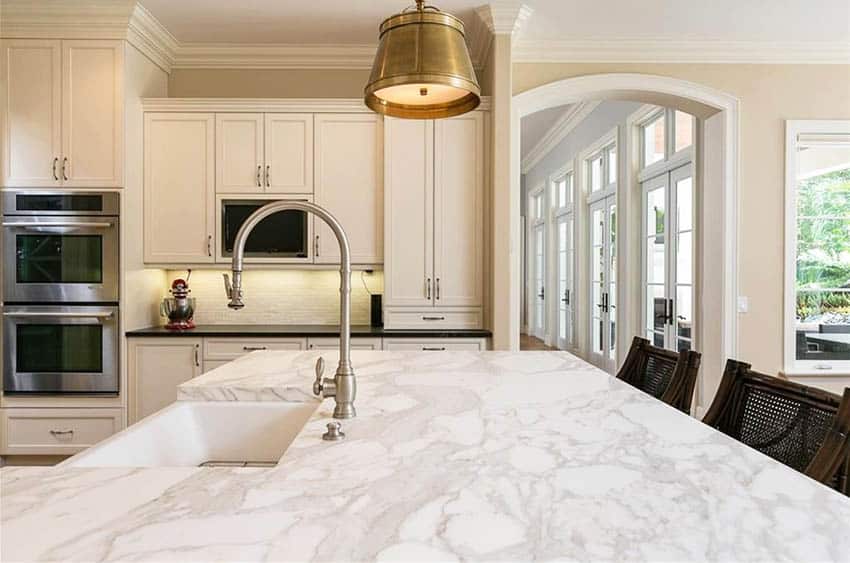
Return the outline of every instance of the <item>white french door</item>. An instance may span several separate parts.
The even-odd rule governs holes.
[[[594,365],[612,373],[616,365],[616,292],[617,288],[616,271],[616,216],[617,212],[615,195],[611,195],[590,204],[590,290],[589,300],[590,306],[590,342],[589,359]]]
[[[545,274],[546,270],[545,257],[545,223],[536,223],[532,228],[532,297],[533,309],[531,334],[540,339],[545,339],[545,320],[546,316],[545,301]]]
[[[558,329],[557,347],[562,350],[571,349],[574,345],[574,311],[572,302],[573,298],[574,266],[574,240],[573,231],[574,221],[572,213],[566,213],[556,217],[558,276],[558,313],[557,317]]]
[[[643,224],[642,231],[644,236],[643,255],[643,323],[645,335],[654,345],[676,351],[695,349],[694,305],[695,250],[694,221],[694,188],[692,164],[687,164],[643,182]]]

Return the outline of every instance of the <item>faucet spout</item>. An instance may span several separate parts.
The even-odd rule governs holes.
[[[298,200],[282,200],[269,203],[253,212],[244,222],[237,233],[235,240],[232,261],[232,285],[230,278],[224,273],[225,290],[229,300],[228,307],[235,309],[243,309],[242,278],[245,244],[250,233],[264,218],[281,211],[296,210],[314,214],[325,222],[333,232],[340,248],[340,318],[339,362],[333,379],[329,379],[324,384],[319,377],[313,391],[325,397],[334,397],[336,403],[333,416],[341,419],[352,418],[356,416],[354,401],[356,394],[356,378],[350,359],[351,313],[350,295],[351,288],[350,246],[346,233],[337,219],[323,207],[310,202]]]

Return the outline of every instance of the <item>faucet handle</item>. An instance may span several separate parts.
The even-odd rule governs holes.
[[[226,295],[228,299],[232,299],[233,294],[233,290],[230,279],[229,275],[227,273],[223,273],[224,284],[225,288]]]
[[[316,363],[315,370],[316,376],[315,380],[313,384],[313,393],[318,396],[321,396],[324,387],[323,382],[323,375],[325,363],[323,357],[320,356]]]

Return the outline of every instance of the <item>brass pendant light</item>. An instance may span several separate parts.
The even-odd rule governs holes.
[[[368,84],[365,89],[365,104],[375,112],[389,116],[414,119],[432,119],[456,116],[475,109],[480,103],[480,89],[464,39],[464,27],[462,21],[452,15],[424,5],[424,0],[416,0],[416,7],[392,16],[383,21],[379,30],[379,44]]]

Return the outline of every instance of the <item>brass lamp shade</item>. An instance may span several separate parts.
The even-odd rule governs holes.
[[[462,114],[475,109],[480,103],[480,90],[464,39],[464,25],[458,18],[430,7],[423,7],[422,2],[417,0],[417,9],[389,17],[380,25],[380,41],[365,94],[365,104],[377,113],[397,117],[415,119],[429,119],[444,118]]]

